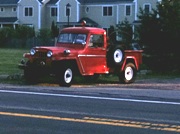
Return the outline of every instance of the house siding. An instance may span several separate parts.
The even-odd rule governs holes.
[[[45,14],[46,14],[44,18],[46,19],[44,19],[45,25],[48,27],[46,28],[50,28],[52,24],[53,20],[56,24],[57,20],[57,16],[51,16],[51,8],[54,7],[52,8],[58,8],[58,7],[54,5],[49,5],[51,6],[46,6],[45,9]],[[57,10],[58,10],[59,9],[57,9]]]
[[[119,15],[118,23],[120,23],[120,22],[125,20],[126,18],[131,24],[134,20],[134,5],[132,4],[120,4],[119,6],[118,17]],[[126,6],[130,6],[130,14],[128,17],[126,14]]]
[[[13,11],[13,8],[16,8],[16,6],[11,6],[13,7],[9,6],[0,6],[0,8],[3,8],[4,10],[2,13],[0,10],[0,17],[16,17],[17,15],[17,11]]]

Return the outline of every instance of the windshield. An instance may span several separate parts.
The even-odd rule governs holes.
[[[61,33],[59,36],[57,41],[59,42],[57,43],[61,43],[76,44],[81,44],[85,45],[86,43],[86,37],[87,35],[86,34],[82,34],[70,33]]]

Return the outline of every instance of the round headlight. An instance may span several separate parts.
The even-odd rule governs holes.
[[[31,49],[30,52],[31,55],[35,55],[36,52],[35,49]]]
[[[48,51],[47,53],[47,57],[49,57],[49,58],[53,55],[52,51]]]

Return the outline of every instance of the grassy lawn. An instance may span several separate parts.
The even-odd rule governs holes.
[[[0,75],[10,75],[22,73],[22,69],[21,71],[18,67],[18,65],[23,57],[23,53],[30,51],[26,49],[14,49],[0,48],[0,55],[1,53],[0,60]]]

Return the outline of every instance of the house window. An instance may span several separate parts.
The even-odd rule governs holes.
[[[2,6],[0,9],[0,12],[4,12],[4,8]]]
[[[144,6],[144,10],[146,14],[149,14],[151,9],[150,6],[150,4],[145,4]]]
[[[57,8],[53,7],[52,9],[51,7],[51,16],[54,17],[52,16],[57,16]]]
[[[89,11],[89,7],[86,7],[85,10],[87,14]]]
[[[17,10],[16,6],[15,8],[14,6],[12,9],[12,12],[16,12]]]
[[[33,8],[31,7],[25,7],[25,8],[24,12],[25,16],[33,16]]]
[[[125,8],[126,13],[125,14],[126,16],[130,16],[131,14],[131,6],[130,5],[126,5],[126,10]]]
[[[110,6],[108,7],[103,7],[103,16],[112,16],[112,7]]]

